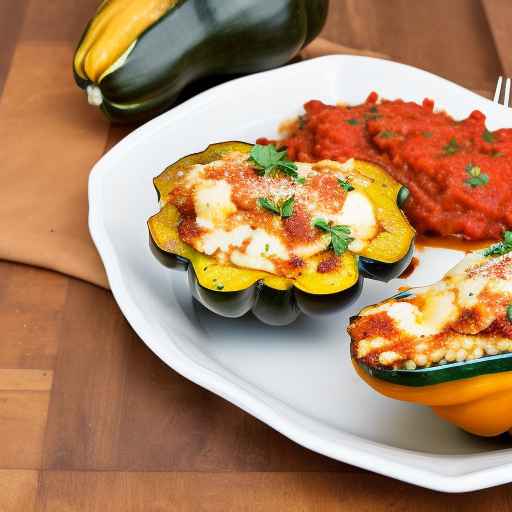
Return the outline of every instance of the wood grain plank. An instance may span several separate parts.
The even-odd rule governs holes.
[[[161,512],[169,510],[176,512],[211,512],[248,511],[311,512],[316,511],[349,512],[360,511],[385,512],[413,510],[417,512],[479,512],[485,510],[510,510],[511,498],[510,487],[505,486],[495,489],[466,494],[450,495],[430,491],[372,474],[328,473],[184,473],[54,472],[44,472],[41,484],[40,510],[50,512],[78,511],[85,512],[139,512]]]
[[[322,36],[344,45],[386,53],[395,60],[422,68],[461,84],[471,89],[492,90],[501,67],[483,11],[479,0],[431,0],[427,2],[416,2],[412,5],[409,0],[390,0],[378,2],[373,0],[338,0],[331,3],[330,13]],[[378,76],[371,86],[378,90]]]
[[[511,30],[512,16],[512,2],[509,0],[482,0],[483,7],[485,12],[501,64],[504,75],[508,77],[512,77],[512,34]]]
[[[0,32],[2,39],[2,43],[0,46],[0,96],[1,96],[12,58],[18,37],[22,24],[27,2],[26,0],[18,0],[14,1],[4,1],[0,2]]]
[[[21,391],[51,391],[53,372],[46,370],[10,369],[0,369],[0,390]]]
[[[73,45],[77,44],[87,23],[94,13],[100,3],[100,0],[53,0],[50,2],[42,2],[39,0],[30,0],[27,9],[25,22],[20,37],[21,41],[34,41],[40,43],[61,41],[65,42],[69,42]]]
[[[56,365],[45,447],[45,468],[108,468],[117,466],[117,441],[124,389],[126,358],[129,342],[134,335],[123,317],[109,292],[84,282],[74,280],[70,282],[67,299],[63,311],[63,321],[59,339],[59,353]]]
[[[57,351],[58,337],[62,315],[61,311],[67,291],[68,278],[45,270],[0,261],[0,324],[2,328],[2,343],[0,343],[0,368],[53,369]]]
[[[119,447],[119,468],[132,470],[241,471],[247,470],[258,471],[309,471],[360,470],[342,464],[300,447],[258,420],[208,391],[187,381],[164,364],[141,342],[133,338],[128,362]]]
[[[0,469],[0,512],[31,512],[37,510],[35,509],[39,472],[30,470],[6,470]]]
[[[50,393],[46,391],[14,391],[0,390],[0,440],[0,468],[19,469],[39,469],[41,465],[44,435],[47,417]]]

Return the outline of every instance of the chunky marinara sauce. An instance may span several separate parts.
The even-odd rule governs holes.
[[[305,104],[305,112],[285,139],[278,142],[280,146],[287,147],[290,159],[308,162],[329,159],[344,161],[351,157],[373,161],[383,165],[395,179],[409,188],[412,194],[405,207],[409,219],[419,233],[443,235],[461,235],[470,240],[498,239],[504,230],[512,228],[512,129],[501,129],[490,133],[486,128],[484,115],[475,109],[466,120],[457,121],[444,112],[435,112],[433,101],[425,99],[421,105],[400,100],[378,102],[377,93],[371,93],[366,102],[359,106],[328,105],[314,99]]]

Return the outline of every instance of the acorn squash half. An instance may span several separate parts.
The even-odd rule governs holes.
[[[376,391],[390,398],[430,406],[437,415],[471,433],[482,436],[495,436],[512,430],[512,286],[512,255],[505,252],[512,250],[512,233],[508,233],[509,242],[499,244],[486,250],[470,253],[438,282],[430,286],[410,289],[378,304],[366,307],[351,320],[348,330],[351,340],[352,362],[359,376]],[[439,325],[429,334],[433,322]]]
[[[184,157],[164,170],[154,181],[161,207],[160,211],[148,220],[151,250],[160,262],[169,267],[187,270],[192,294],[199,302],[212,311],[225,317],[239,317],[251,310],[255,316],[265,323],[273,325],[285,325],[291,323],[303,312],[308,315],[321,315],[338,311],[346,307],[357,299],[361,292],[364,277],[386,281],[399,275],[408,265],[412,256],[414,232],[397,204],[397,199],[406,200],[407,192],[382,169],[368,162],[355,161],[355,169],[351,174],[351,182],[356,190],[364,191],[373,204],[381,230],[360,256],[347,251],[340,256],[341,262],[338,269],[328,273],[320,273],[316,270],[322,254],[307,258],[305,267],[298,279],[290,279],[259,270],[241,268],[231,264],[221,264],[213,257],[202,254],[183,242],[178,235],[179,213],[173,205],[165,201],[173,187],[177,173],[185,173],[191,165],[208,163],[219,159],[224,153],[233,152],[250,153],[253,145],[241,142],[231,141],[211,145],[204,151]]]

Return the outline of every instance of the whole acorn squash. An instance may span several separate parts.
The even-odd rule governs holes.
[[[263,271],[242,268],[229,264],[221,264],[212,257],[199,252],[181,240],[178,233],[180,216],[176,208],[165,200],[173,188],[177,173],[186,173],[188,168],[195,164],[204,164],[218,160],[224,153],[233,152],[250,153],[253,145],[241,142],[225,142],[211,145],[204,151],[184,157],[170,166],[153,180],[162,209],[148,220],[151,250],[159,261],[169,267],[187,270],[192,295],[209,310],[226,317],[239,317],[251,310],[262,322],[273,325],[285,325],[294,321],[302,312],[308,315],[322,315],[343,309],[356,300],[361,292],[364,277],[386,281],[399,275],[408,265],[412,256],[414,232],[396,202],[407,198],[406,190],[394,181],[384,170],[368,162],[356,161],[353,183],[356,190],[363,190],[372,202],[379,222],[383,229],[372,241],[360,256],[347,251],[341,255],[341,264],[338,270],[322,274],[317,271],[320,255],[314,255],[306,260],[307,264],[301,275],[293,280]]]
[[[131,122],[144,120],[166,110],[176,99],[184,87],[201,78],[244,74],[270,69],[285,64],[322,31],[328,9],[328,0],[105,0],[87,26],[75,54],[73,68],[76,83],[87,91],[89,102],[100,107],[112,121]]]

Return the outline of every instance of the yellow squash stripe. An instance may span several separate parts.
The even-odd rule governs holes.
[[[98,83],[105,73],[123,54],[145,30],[161,18],[167,11],[175,6],[178,0],[106,0],[100,6],[95,16],[91,22],[75,55],[74,64],[75,72],[82,78]]]

